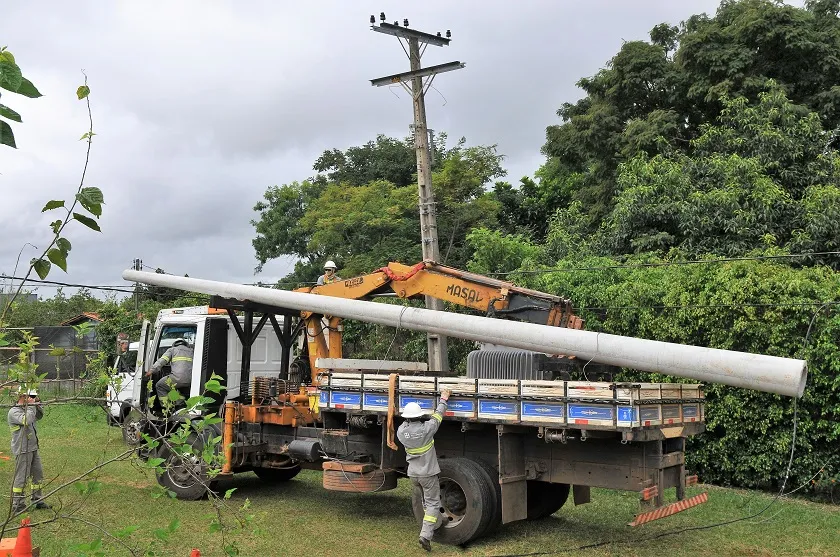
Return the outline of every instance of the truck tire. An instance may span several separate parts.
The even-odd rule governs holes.
[[[527,520],[536,520],[550,516],[559,510],[565,503],[568,498],[570,488],[570,484],[552,483],[534,480],[527,480]]]
[[[125,416],[122,422],[121,427],[123,439],[126,445],[130,447],[137,447],[143,442],[142,434],[145,424],[145,419],[140,411],[132,408]]]
[[[433,536],[436,542],[453,545],[461,545],[478,538],[485,533],[496,512],[493,504],[494,488],[484,467],[476,461],[464,458],[452,458],[439,460],[441,471],[439,477],[441,488],[441,502],[440,525]],[[412,508],[416,519],[420,524],[425,513],[422,504],[422,492],[419,487],[415,487],[412,494]]]
[[[497,529],[502,523],[501,496],[501,486],[499,482],[498,470],[484,460],[479,459],[475,461],[481,466],[487,475],[487,481],[495,488],[491,490],[492,492],[492,507],[495,511],[486,528],[486,532],[482,533],[481,536],[491,533]]]
[[[216,482],[211,480],[208,475],[209,465],[202,459],[202,453],[207,439],[216,436],[216,429],[208,428],[199,434],[191,433],[186,440],[186,445],[192,448],[181,455],[169,449],[164,442],[156,451],[156,456],[165,460],[157,474],[158,483],[165,488],[175,493],[178,499],[185,500],[196,500],[200,499],[215,489]]]
[[[253,469],[254,473],[265,483],[279,483],[288,481],[294,478],[301,470],[300,465],[292,465],[285,468],[270,468],[262,467]]]

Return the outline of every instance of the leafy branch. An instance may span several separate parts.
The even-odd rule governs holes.
[[[87,78],[85,74],[84,85],[78,87],[76,93],[78,100],[85,100],[89,122],[88,131],[79,139],[88,141],[82,174],[72,203],[68,208],[64,200],[49,200],[40,212],[45,212],[64,208],[66,212],[65,216],[49,223],[53,235],[51,241],[38,257],[32,259],[26,273],[0,315],[0,323],[4,322],[7,314],[34,270],[42,280],[48,276],[53,264],[65,272],[67,271],[67,257],[72,247],[70,241],[61,235],[66,226],[74,220],[95,231],[102,232],[96,220],[101,216],[104,199],[101,189],[94,187],[85,187],[84,184],[89,163],[93,136],[93,122],[89,96],[91,90],[87,84]],[[76,211],[79,205],[93,217]],[[0,61],[0,68],[4,67]]]

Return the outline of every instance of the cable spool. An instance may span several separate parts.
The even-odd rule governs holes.
[[[336,469],[325,469],[323,473],[323,487],[328,490],[337,491],[361,493],[384,491],[397,488],[397,474],[393,471],[386,471],[377,468],[367,472],[359,472],[349,471],[353,464],[345,464],[343,470],[340,461]]]

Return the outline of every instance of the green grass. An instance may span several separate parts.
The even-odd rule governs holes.
[[[778,501],[758,518],[726,526],[649,539],[655,535],[677,529],[707,525],[752,514],[766,506],[773,497],[763,493],[702,486],[690,489],[690,495],[709,490],[710,502],[674,516],[636,528],[625,526],[639,509],[636,494],[601,490],[593,491],[593,503],[576,507],[570,504],[555,515],[542,521],[513,523],[463,549],[434,545],[434,555],[518,555],[536,552],[574,552],[581,555],[662,556],[705,555],[766,556],[785,555],[840,556],[840,507],[786,499]],[[237,487],[230,503],[240,505],[248,498],[254,523],[245,529],[226,533],[227,541],[235,540],[244,556],[306,555],[379,556],[424,554],[416,545],[418,529],[410,513],[408,484],[402,480],[398,489],[370,495],[327,492],[320,487],[321,474],[305,471],[286,485],[266,487],[250,472],[223,484],[222,489]],[[128,462],[118,462],[105,467],[97,476],[102,489],[84,497],[73,487],[64,490],[51,501],[60,511],[114,532],[132,524],[140,528],[128,538],[133,544],[145,547],[153,538],[154,529],[166,527],[173,518],[180,519],[180,527],[168,542],[157,542],[158,555],[187,557],[191,548],[199,548],[204,556],[222,556],[222,534],[208,531],[214,510],[208,501],[190,502],[152,497],[156,483],[151,475]],[[124,450],[119,429],[106,426],[103,411],[92,406],[50,407],[40,425],[43,462],[48,480],[56,486]],[[82,522],[66,519],[36,527],[32,537],[45,556],[74,555],[71,546],[101,537],[101,531]],[[13,462],[0,460],[0,482],[10,485]],[[116,544],[106,541],[107,555],[129,555]],[[0,446],[8,456],[8,429],[2,428]],[[580,551],[574,548],[610,540],[616,543]],[[50,511],[33,512],[33,522],[50,518]]]

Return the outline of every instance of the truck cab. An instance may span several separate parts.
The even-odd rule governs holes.
[[[185,399],[202,394],[213,397],[212,393],[204,393],[204,384],[214,375],[219,376],[225,389],[214,406],[216,411],[225,399],[239,397],[243,353],[248,352],[252,377],[276,377],[280,376],[283,347],[270,327],[257,330],[247,351],[239,340],[237,330],[243,328],[242,318],[238,316],[236,325],[232,325],[231,317],[227,312],[207,306],[162,309],[156,317],[153,330],[149,321],[144,321],[139,349],[143,357],[136,368],[132,389],[132,397],[144,412],[148,412],[149,388],[151,381],[143,375],[179,339],[183,339],[194,349],[191,384],[180,390]],[[168,366],[163,365],[162,372],[154,378],[169,374]]]

